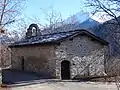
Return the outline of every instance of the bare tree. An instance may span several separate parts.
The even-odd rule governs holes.
[[[120,25],[120,22],[117,17],[118,16],[120,15],[119,11],[120,13],[120,8],[119,4],[120,6],[120,1],[118,0],[86,0],[86,6],[89,7],[93,9],[92,12],[94,14],[98,12],[104,12],[104,15],[101,17],[108,16],[106,17],[110,16],[110,17],[115,19],[118,24]]]
[[[74,26],[72,25],[76,23],[77,25],[78,21],[76,17],[72,17],[69,21],[64,20],[61,13],[56,11],[52,8],[49,9],[51,10],[40,9],[43,13],[44,14],[45,24],[41,24],[40,18],[32,17],[34,18],[30,19],[39,25],[41,29],[43,34],[51,33],[60,32],[67,31],[69,29],[74,29],[72,27]]]
[[[98,30],[103,30],[104,28],[104,35],[105,33],[104,39],[105,37],[107,41],[108,40],[110,44],[109,45],[110,48],[109,49],[110,57],[107,59],[110,59],[106,61],[109,61],[106,63],[108,63],[106,68],[108,72],[107,74],[108,74],[112,75],[111,74],[116,76],[117,75],[114,80],[115,80],[118,90],[120,90],[119,79],[120,71],[119,73],[120,67],[119,69],[120,62],[119,64],[120,57],[119,59],[120,55],[120,17],[117,17],[120,15],[119,11],[120,13],[120,0],[86,0],[87,2],[87,6],[88,8],[91,7],[93,8],[93,14],[95,14],[99,12],[99,13],[103,13],[104,11],[104,15],[100,16],[102,17],[107,16],[105,17],[109,17],[109,16],[113,19],[106,22],[101,25],[100,25]]]
[[[111,39],[115,42],[113,43],[117,45],[115,46],[119,49],[116,49],[116,51],[119,55],[120,53],[120,49],[119,51],[120,45],[120,41],[119,43],[120,37],[119,38],[120,34],[120,17],[118,17],[120,13],[119,14],[120,8],[120,0],[86,0],[87,2],[87,6],[88,8],[91,7],[95,10],[91,11],[93,12],[93,14],[100,12],[104,12],[106,14],[101,16],[102,17],[106,16],[109,17],[109,16],[113,18],[113,19],[106,22],[102,24],[99,28],[101,28],[101,27],[107,30],[104,31],[105,35],[107,32],[106,38],[108,39],[113,38]]]
[[[55,28],[59,27],[57,26],[62,26],[63,25],[63,21],[61,13],[60,13],[56,11],[52,8],[49,9],[51,10],[40,9],[43,13],[44,14],[45,24],[41,24],[40,18],[33,17],[31,20],[38,24],[40,27],[40,28],[44,30],[44,33],[51,33],[55,31]]]
[[[18,15],[20,15],[21,11],[22,11],[25,4],[25,0],[0,0],[0,26],[1,28],[5,27],[5,26],[10,24],[16,21]]]
[[[20,32],[19,34],[18,31],[14,31],[10,32],[10,31],[6,29],[8,27],[12,24],[18,21],[18,18],[21,13],[23,9],[25,4],[25,0],[0,0],[0,68],[4,68],[8,66],[10,66],[10,60],[9,62],[10,58],[10,49],[8,47],[9,43],[14,41],[18,39],[19,37]]]

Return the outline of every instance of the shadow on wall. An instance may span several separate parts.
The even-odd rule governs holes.
[[[4,69],[2,71],[2,83],[5,84],[9,85],[14,84],[27,83],[34,83],[40,81],[40,79],[51,79],[51,77],[45,77],[44,75],[40,75],[39,73],[39,75],[35,73],[27,72],[20,71],[16,70]]]

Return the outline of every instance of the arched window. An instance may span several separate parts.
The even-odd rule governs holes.
[[[32,27],[32,36],[36,36],[37,32],[36,28],[34,27]]]

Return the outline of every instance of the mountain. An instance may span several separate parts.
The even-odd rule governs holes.
[[[94,29],[96,29],[100,24],[100,23],[96,21],[91,18],[89,18],[83,22],[76,22],[72,24],[66,24],[56,28],[54,31],[54,32],[58,32],[69,31],[79,29],[85,29],[93,33],[94,33]]]
[[[93,29],[94,27],[98,27],[100,24],[101,23],[95,20],[90,17],[89,13],[85,12],[79,12],[74,15],[70,17],[65,20],[66,22],[67,20],[68,24],[72,23],[74,26],[72,27],[77,27],[74,29]],[[72,20],[73,20],[73,21],[72,22]]]
[[[90,31],[91,33],[92,31],[92,30],[100,25],[101,23],[95,20],[90,17],[89,13],[83,12],[79,12],[73,15],[74,16],[69,17],[65,20],[64,20],[63,24],[60,25],[60,22],[58,26],[57,24],[57,27],[53,30],[52,30],[49,28],[41,32],[44,34],[52,33],[61,32],[74,30],[79,29],[85,29]]]
[[[109,20],[105,22],[104,23],[99,25],[98,27],[94,29],[94,33],[101,38],[102,38],[108,42],[109,44],[109,52],[111,56],[116,56],[120,58],[120,46],[119,42],[120,40],[120,25],[118,25],[118,22],[114,19],[110,19],[112,20]],[[118,20],[120,20],[120,16],[119,15]]]
[[[85,21],[79,24],[79,27],[82,28],[87,29],[91,29],[95,27],[97,27],[101,24],[99,22],[94,20],[91,18],[90,18]]]
[[[89,15],[89,13],[85,12],[79,12],[71,16],[64,20],[65,24],[76,23],[76,22],[81,23],[85,21],[89,18],[90,18]]]

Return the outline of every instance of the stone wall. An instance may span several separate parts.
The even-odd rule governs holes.
[[[21,62],[24,57],[24,70],[27,71],[32,72],[36,72],[40,74],[47,75],[49,75],[55,77],[55,66],[54,53],[54,49],[52,45],[41,45],[37,46],[32,46],[20,47],[12,48],[12,69],[22,70],[22,62]]]
[[[87,36],[76,36],[76,37],[69,39],[67,39],[59,44],[55,45],[40,45],[28,46],[12,48],[12,68],[15,69],[22,70],[22,58],[24,58],[24,70],[27,71],[32,72],[36,72],[42,74],[48,75],[61,79],[61,62],[65,60],[68,60],[70,63],[70,77],[73,78],[77,75],[86,75],[84,76],[93,75],[103,75],[105,72],[104,66],[105,58],[104,54],[106,50],[107,46],[106,46],[95,40]]]
[[[56,53],[56,76],[59,78],[61,78],[61,62],[65,60],[68,60],[70,63],[70,71],[71,73],[70,77],[73,78],[77,75],[100,75],[104,74],[104,54],[107,46],[105,46],[99,42],[87,36],[79,36],[69,39],[67,39],[67,40],[63,42],[59,45],[56,46],[55,55]]]

